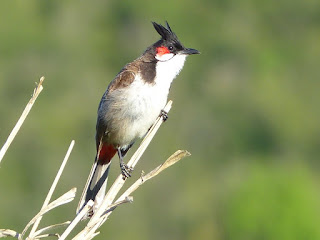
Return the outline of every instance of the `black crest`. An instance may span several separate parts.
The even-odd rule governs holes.
[[[177,37],[173,31],[171,29],[167,21],[166,23],[166,27],[165,27],[160,24],[153,22],[152,23],[153,25],[156,30],[161,36],[163,40],[170,41],[174,41],[179,42],[178,38]]]

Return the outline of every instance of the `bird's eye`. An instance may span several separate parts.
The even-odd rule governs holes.
[[[171,45],[168,47],[169,51],[171,51],[175,48]]]

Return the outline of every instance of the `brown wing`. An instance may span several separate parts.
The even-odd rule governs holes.
[[[132,64],[128,64],[122,69],[109,85],[107,91],[110,92],[116,89],[124,88],[128,86],[134,81],[136,73],[138,73],[139,69],[138,67]]]

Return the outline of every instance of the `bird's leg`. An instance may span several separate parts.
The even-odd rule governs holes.
[[[168,112],[166,112],[166,111],[162,109],[160,113],[160,115],[163,119],[164,123],[168,118]]]
[[[123,180],[125,180],[127,178],[131,177],[131,173],[133,170],[133,168],[129,167],[124,163],[123,158],[120,147],[118,147],[117,150],[118,150],[118,154],[120,162],[120,166],[121,172],[123,176]]]

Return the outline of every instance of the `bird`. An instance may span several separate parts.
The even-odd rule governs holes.
[[[105,194],[108,175],[112,158],[117,154],[120,161],[120,168],[124,179],[130,177],[133,169],[129,168],[124,162],[123,158],[136,140],[144,137],[159,115],[163,116],[165,121],[167,118],[167,114],[163,109],[167,101],[167,99],[172,82],[181,71],[187,56],[200,53],[197,49],[185,48],[166,21],[166,26],[152,22],[154,28],[162,38],[147,48],[140,57],[125,65],[112,81],[111,81],[102,97],[98,109],[96,128],[96,157],[78,206],[77,213],[89,200],[93,200],[94,204],[87,217],[91,217],[102,202]]]

